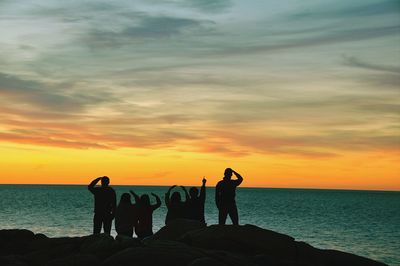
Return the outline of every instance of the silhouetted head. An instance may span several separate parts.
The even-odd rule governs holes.
[[[101,179],[101,183],[102,187],[107,187],[109,185],[110,181],[110,180],[107,176],[103,176]]]
[[[126,193],[123,193],[121,196],[119,205],[130,205],[131,203],[131,198],[130,194]]]
[[[198,196],[198,188],[196,187],[191,187],[189,191],[190,197],[193,198],[197,198]]]
[[[171,196],[171,203],[173,204],[180,203],[181,201],[181,196],[179,192],[173,192]]]
[[[230,180],[232,176],[232,172],[233,173],[231,168],[226,168],[224,174],[224,180]]]
[[[144,206],[149,206],[150,204],[150,199],[148,195],[147,194],[143,194],[140,198],[140,203]]]

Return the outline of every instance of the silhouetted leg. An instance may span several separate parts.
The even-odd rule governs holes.
[[[112,223],[112,219],[113,221],[112,217],[106,216],[105,216],[103,220],[103,224],[104,232],[105,233],[110,235],[111,231]]]
[[[229,211],[229,215],[232,221],[233,225],[238,225],[239,220],[237,208],[236,204],[232,204],[234,205],[230,206]]]
[[[101,231],[102,221],[102,217],[99,215],[95,213],[94,215],[93,222],[93,234],[99,234]]]
[[[224,207],[220,207],[219,210],[219,225],[225,225],[227,217],[228,212],[228,208]]]

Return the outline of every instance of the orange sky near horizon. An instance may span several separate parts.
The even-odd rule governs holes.
[[[210,187],[220,180],[226,167],[231,167],[243,175],[245,187],[311,188],[386,190],[400,190],[400,7],[398,1],[359,0],[267,1],[236,0],[206,1],[102,1],[0,1],[0,170],[0,184],[88,184],[94,177],[108,175],[114,185],[200,185],[203,176],[208,177]]]
[[[400,190],[399,171],[399,161],[397,155],[384,152],[348,153],[340,157],[318,158],[253,154],[239,157],[228,157],[220,155],[169,150],[126,149],[110,150],[101,150],[91,149],[83,150],[3,143],[0,147],[0,165],[2,172],[0,184],[87,184],[95,177],[105,175],[109,176],[113,185],[199,185],[204,175],[208,180],[207,186],[214,186],[221,178],[225,167],[232,167],[245,177],[243,187],[310,188],[372,190]]]

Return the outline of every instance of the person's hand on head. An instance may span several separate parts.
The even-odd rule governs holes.
[[[202,183],[205,184],[206,184],[207,180],[206,181],[205,175],[202,180]]]

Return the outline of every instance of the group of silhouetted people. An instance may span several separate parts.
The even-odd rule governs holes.
[[[151,204],[149,195],[145,194],[140,196],[131,190],[130,193],[122,193],[118,207],[116,201],[116,194],[113,188],[109,187],[110,179],[106,176],[94,179],[88,186],[89,191],[94,195],[95,202],[93,224],[93,233],[97,234],[101,232],[102,226],[105,234],[110,234],[112,225],[112,220],[115,219],[115,229],[118,235],[133,236],[134,231],[139,238],[144,238],[153,235],[153,212],[161,206],[161,199],[156,194],[150,193],[156,200],[156,204]],[[168,211],[165,220],[166,225],[176,219],[187,219],[194,220],[205,223],[204,209],[206,196],[206,189],[205,185],[207,181],[203,178],[200,190],[196,187],[189,188],[189,193],[184,186],[181,186],[186,198],[183,201],[180,193],[176,191],[171,194],[176,185],[170,187],[165,195],[165,203]],[[243,180],[242,176],[230,168],[226,168],[224,174],[224,178],[216,184],[215,199],[216,205],[219,211],[219,224],[224,226],[228,214],[231,219],[233,224],[237,225],[239,221],[235,198],[236,191],[236,187],[240,185]],[[96,184],[101,180],[101,186],[96,188]],[[231,178],[233,174],[238,178],[233,181]],[[133,204],[131,200],[131,194],[135,200]]]

